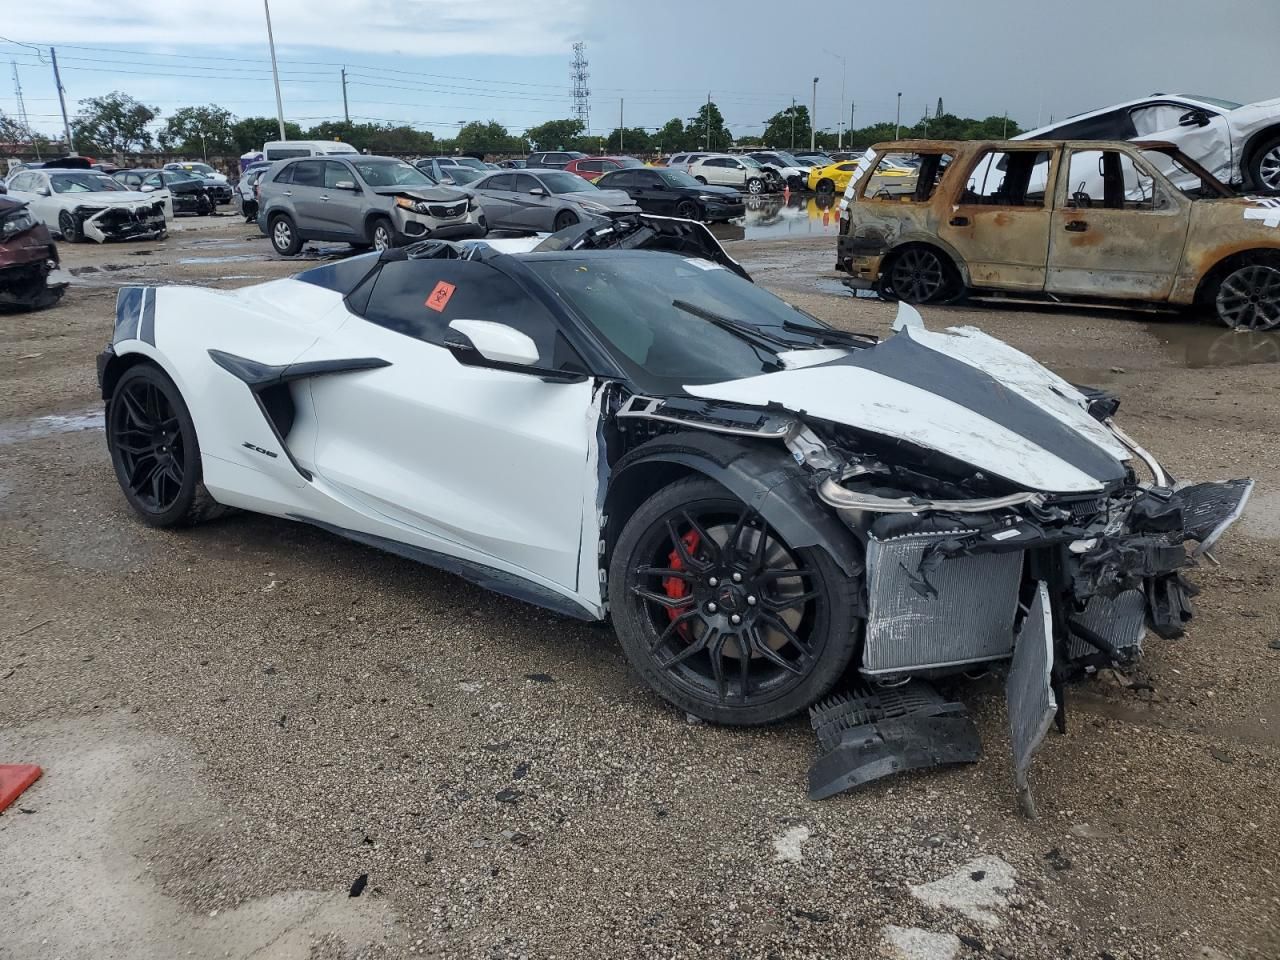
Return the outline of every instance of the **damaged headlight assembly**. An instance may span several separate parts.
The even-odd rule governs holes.
[[[419,214],[430,214],[430,204],[428,201],[418,200],[407,197],[399,196],[394,200],[397,206]]]

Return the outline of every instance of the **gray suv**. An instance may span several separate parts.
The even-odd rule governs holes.
[[[273,165],[259,182],[257,222],[279,255],[295,256],[307,240],[343,241],[358,247],[386,248],[425,239],[465,239],[483,236],[486,231],[480,209],[467,195],[435,183],[415,167],[397,158],[359,156],[338,158],[331,156],[289,159]]]

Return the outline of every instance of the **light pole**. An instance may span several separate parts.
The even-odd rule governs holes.
[[[899,139],[900,131],[901,98],[903,93],[899,92],[897,94],[897,110],[895,122],[895,140]]]
[[[847,63],[847,58],[832,51],[826,50],[827,54],[839,60],[842,64],[842,76],[839,118],[843,121],[846,83]],[[838,149],[843,149],[843,135],[842,131],[838,131]]]
[[[816,149],[816,88],[820,78],[814,77],[812,83],[811,111],[810,115],[811,133],[811,151]]]
[[[795,97],[792,97],[791,106],[791,141],[790,148],[793,152],[795,148],[795,129],[796,107]]]
[[[271,59],[280,139],[283,141],[287,140],[278,72],[269,8],[269,0],[264,0],[264,6]]]

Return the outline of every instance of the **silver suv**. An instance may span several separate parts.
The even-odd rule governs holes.
[[[465,239],[483,236],[486,232],[479,207],[465,193],[438,185],[412,165],[395,158],[359,156],[339,158],[330,156],[289,159],[275,164],[259,181],[257,223],[283,257],[296,255],[306,240],[331,240],[380,249],[425,239]]]

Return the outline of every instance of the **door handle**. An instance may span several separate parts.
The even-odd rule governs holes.
[[[322,195],[318,198],[322,201],[327,201],[331,198],[327,195]]]
[[[957,216],[950,219],[949,224],[952,226],[968,226],[970,222],[969,218],[964,216]]]
[[[292,191],[284,191],[283,194],[285,196],[293,196]]]
[[[1065,230],[1072,232],[1085,232],[1088,228],[1088,224],[1086,221],[1078,220],[1067,221],[1065,225]]]

